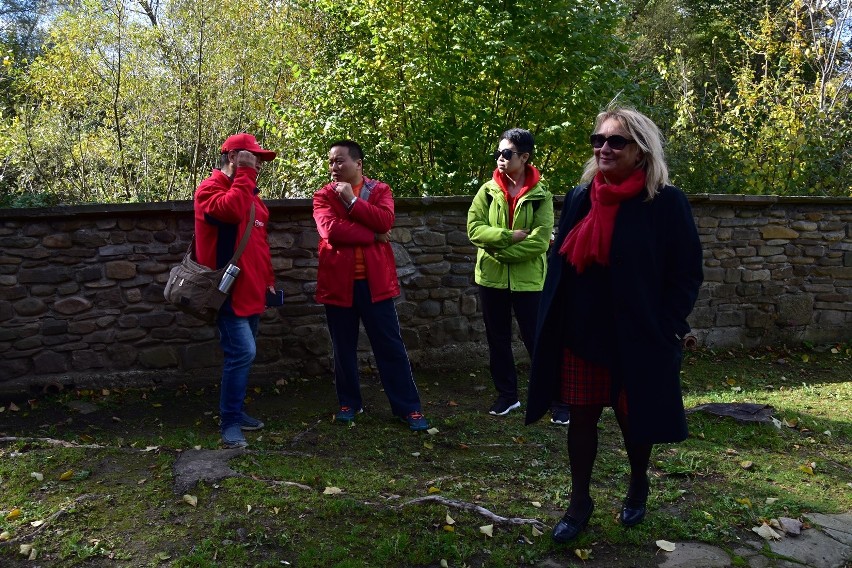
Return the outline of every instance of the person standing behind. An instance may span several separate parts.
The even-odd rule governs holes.
[[[498,396],[488,413],[502,416],[520,407],[518,392],[518,380],[512,348],[512,310],[517,320],[522,340],[531,358],[540,296],[546,274],[546,255],[550,242],[554,219],[552,195],[543,181],[537,168],[530,163],[534,149],[534,136],[525,129],[513,128],[501,134],[498,148],[494,155],[497,165],[490,180],[482,185],[473,199],[467,218],[467,230],[470,241],[478,247],[475,271],[489,350],[489,367]]]
[[[333,346],[335,385],[340,409],[334,419],[344,422],[353,422],[357,414],[363,411],[357,356],[359,328],[362,321],[372,347],[381,381],[393,414],[407,422],[412,431],[426,430],[430,426],[421,411],[421,402],[402,337],[394,301],[400,292],[394,256],[389,240],[395,217],[391,189],[387,184],[362,176],[363,152],[359,144],[351,140],[341,140],[329,145],[329,170],[333,181],[316,192],[313,198],[313,213],[319,235],[316,301],[325,305],[327,323]]]
[[[221,269],[230,261],[249,222],[251,206],[255,205],[255,218],[247,245],[238,262],[240,271],[216,319],[223,356],[220,399],[220,424],[222,444],[227,447],[244,447],[248,445],[242,431],[263,429],[263,422],[246,414],[243,409],[248,377],[256,352],[256,338],[260,314],[265,310],[267,290],[274,292],[274,276],[267,236],[268,210],[260,198],[256,182],[261,163],[275,159],[276,153],[262,148],[251,134],[243,133],[228,137],[221,147],[220,167],[199,185],[194,196],[196,251],[198,262],[212,269]]]
[[[659,128],[647,116],[631,108],[612,107],[598,115],[590,142],[594,155],[587,161],[580,185],[566,195],[552,255],[543,292],[530,379],[526,424],[531,424],[543,416],[554,394],[570,405],[571,419],[567,436],[572,492],[567,510],[552,532],[553,540],[562,544],[575,538],[589,522],[595,506],[590,494],[591,475],[598,448],[598,422],[604,406],[613,406],[630,466],[629,484],[619,517],[621,525],[629,528],[644,520],[649,489],[648,468],[653,444],[683,441],[688,432],[680,385],[682,339],[691,330],[687,321],[703,279],[701,245],[688,200],[681,190],[670,185]]]

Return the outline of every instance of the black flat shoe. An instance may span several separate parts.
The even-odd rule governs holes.
[[[637,525],[643,521],[646,515],[647,510],[646,499],[641,501],[632,502],[628,500],[625,501],[621,510],[619,519],[622,526],[626,528],[632,527]]]
[[[581,531],[586,527],[592,515],[594,508],[594,503],[592,502],[586,515],[581,519],[575,519],[566,513],[553,529],[552,536],[553,541],[560,543],[566,543],[576,538]]]

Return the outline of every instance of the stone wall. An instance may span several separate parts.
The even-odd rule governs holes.
[[[0,391],[39,389],[61,384],[97,386],[161,383],[201,380],[216,381],[221,360],[214,329],[164,305],[161,292],[170,267],[180,260],[193,233],[191,202],[161,204],[97,206],[0,211]],[[850,341],[852,335],[852,199],[744,197],[703,195],[690,197],[705,250],[705,282],[691,320],[698,343],[714,347],[786,343]],[[473,276],[474,249],[467,240],[465,224],[470,197],[397,199],[397,221],[391,235],[403,292],[397,303],[404,338],[415,369],[463,369],[488,365],[483,328]],[[270,241],[277,278],[286,295],[284,307],[267,311],[262,318],[255,375],[258,380],[299,377],[330,377],[330,347],[323,308],[312,301],[315,284],[317,236],[308,200],[271,201]],[[367,340],[361,337],[363,367],[373,367]]]

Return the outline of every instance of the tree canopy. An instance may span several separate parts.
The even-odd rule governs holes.
[[[283,2],[205,0],[7,0],[0,15],[5,53],[0,78],[2,108],[0,146],[0,207],[89,202],[140,202],[188,198],[216,162],[220,143],[231,133],[248,130],[280,155],[262,174],[261,184],[268,197],[307,197],[328,178],[324,160],[329,142],[341,138],[356,138],[366,150],[365,171],[390,183],[398,195],[471,194],[492,172],[491,154],[502,130],[519,125],[536,134],[536,163],[557,194],[573,186],[590,151],[587,140],[597,112],[613,99],[636,107],[653,117],[666,135],[673,180],[688,192],[850,195],[852,190],[851,128],[852,10],[849,0],[659,0],[623,2],[608,0],[364,0],[355,4],[338,0],[290,0]]]

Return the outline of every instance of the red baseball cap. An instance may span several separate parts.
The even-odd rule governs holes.
[[[272,161],[276,156],[276,152],[264,149],[258,143],[254,135],[246,133],[240,133],[228,137],[222,145],[221,150],[223,154],[235,150],[245,150],[254,154],[265,161]]]

